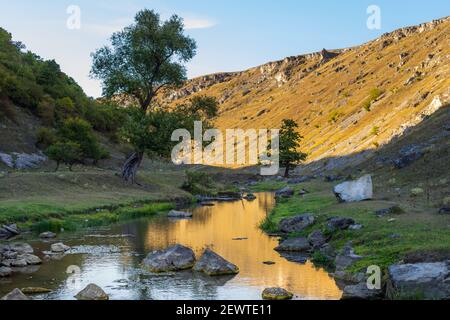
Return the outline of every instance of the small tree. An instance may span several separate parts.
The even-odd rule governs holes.
[[[195,121],[203,121],[203,128],[206,129],[210,127],[209,119],[217,114],[217,101],[213,98],[202,96],[204,97],[193,98],[186,104],[178,106],[172,110],[167,110],[159,109],[149,113],[145,113],[141,108],[127,108],[128,115],[120,132],[123,139],[134,147],[137,152],[143,153],[147,152],[150,156],[162,158],[166,158],[170,157],[172,149],[178,142],[171,141],[171,137],[174,130],[183,128],[193,133]],[[135,167],[127,164],[124,166],[131,169]],[[124,173],[128,175],[129,171]]]
[[[190,99],[188,104],[179,105],[177,109],[180,112],[199,118],[203,121],[206,121],[218,115],[218,103],[216,98],[209,96],[203,95],[201,96],[196,96]]]
[[[104,94],[108,97],[121,94],[133,97],[138,101],[142,112],[133,114],[134,117],[146,117],[152,103],[159,91],[165,87],[182,85],[186,79],[186,70],[183,64],[192,59],[195,54],[196,44],[194,40],[184,34],[184,27],[182,19],[175,15],[165,22],[161,22],[160,16],[152,10],[144,10],[137,13],[135,23],[112,35],[111,40],[111,46],[106,46],[93,53],[93,66],[91,72],[92,76],[102,81]],[[146,149],[145,144],[140,143],[135,146],[135,152],[128,157],[122,169],[122,177],[127,181],[135,182],[136,173],[142,161]],[[146,137],[147,133],[142,131],[142,127],[139,125],[135,128],[139,131],[132,135],[138,139],[132,139],[140,142],[144,140],[136,136],[141,131]],[[141,124],[145,124],[147,119],[137,120]]]
[[[52,160],[56,161],[57,165],[55,171],[59,169],[60,164],[63,163],[69,166],[69,170],[72,171],[72,166],[77,163],[81,161],[82,157],[82,153],[81,149],[79,145],[73,142],[57,142],[48,148],[45,153]]]
[[[285,168],[285,172],[284,176],[289,178],[289,172],[293,165],[298,164],[303,161],[307,158],[307,154],[303,153],[299,151],[300,143],[303,138],[296,130],[299,126],[294,120],[286,119],[282,121],[282,126],[280,132],[280,164]]]

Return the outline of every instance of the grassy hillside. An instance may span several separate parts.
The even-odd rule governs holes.
[[[57,128],[67,119],[78,117],[87,120],[94,129],[108,136],[113,137],[121,122],[121,110],[114,105],[98,102],[86,96],[82,89],[73,79],[62,72],[58,64],[53,60],[46,60],[27,50],[24,44],[12,40],[12,35],[0,27],[0,152],[23,152],[30,153],[39,151],[35,145],[37,141],[36,136],[40,127]]]

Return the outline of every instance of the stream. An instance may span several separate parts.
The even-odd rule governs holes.
[[[193,210],[193,218],[188,220],[171,220],[163,216],[159,216],[148,219],[138,220],[76,233],[66,233],[59,235],[57,242],[63,242],[72,247],[71,252],[59,260],[44,261],[42,265],[26,269],[24,273],[16,273],[10,278],[0,280],[0,297],[15,288],[34,287],[42,287],[52,289],[53,293],[34,296],[33,299],[72,300],[74,295],[90,283],[94,283],[102,287],[112,300],[216,300],[240,300],[261,299],[261,292],[268,287],[282,287],[294,293],[297,299],[340,299],[342,294],[332,277],[325,270],[316,268],[308,261],[302,264],[288,261],[273,249],[278,245],[278,239],[268,236],[259,229],[258,225],[271,210],[275,203],[273,193],[257,193],[257,200],[217,203],[211,207],[198,207]],[[145,270],[140,264],[146,255],[154,250],[163,249],[177,243],[191,247],[198,257],[207,246],[240,268],[240,273],[233,277],[210,277],[190,271],[164,274],[153,274]],[[49,250],[50,242],[36,240],[26,242],[32,245],[36,254],[42,258],[42,251]],[[66,272],[69,267],[78,271],[74,275]],[[262,263],[268,261],[275,263],[270,265]]]

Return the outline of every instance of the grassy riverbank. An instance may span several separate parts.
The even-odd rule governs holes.
[[[20,227],[25,228],[31,227],[41,229],[45,226],[59,226],[68,229],[72,229],[76,226],[89,226],[113,222],[123,219],[140,217],[153,214],[158,211],[170,210],[176,201],[190,201],[192,196],[179,188],[183,182],[184,176],[182,171],[143,171],[139,177],[144,186],[134,186],[124,183],[113,171],[82,167],[73,172],[68,171],[54,172],[11,172],[0,179],[0,224],[9,223],[18,223]]]
[[[56,218],[45,219],[39,222],[33,223],[31,226],[32,231],[37,232],[42,232],[49,231],[58,232],[61,230],[72,231],[87,228],[113,224],[122,221],[151,217],[161,213],[166,213],[170,210],[175,208],[175,203],[163,202],[161,203],[153,203],[121,207],[113,210],[104,209],[91,213],[66,215]]]
[[[123,220],[139,218],[151,216],[160,212],[166,212],[175,207],[178,202],[189,203],[193,200],[193,195],[181,188],[186,180],[186,168],[177,167],[166,163],[145,161],[142,169],[139,173],[138,180],[141,185],[132,185],[124,182],[117,174],[118,169],[114,170],[83,166],[78,166],[72,171],[65,169],[57,172],[37,170],[33,171],[11,171],[0,176],[0,225],[5,224],[16,223],[23,229],[32,229],[38,231],[57,231],[61,229],[71,230],[114,223]],[[217,168],[202,168],[211,181],[205,189],[212,194],[221,191],[238,191],[232,182],[241,178],[230,170]],[[199,168],[189,168],[195,172]]]
[[[356,203],[338,203],[332,192],[332,188],[337,183],[328,183],[317,180],[293,186],[297,194],[300,189],[306,189],[309,193],[304,196],[297,195],[289,199],[279,201],[270,216],[261,224],[261,228],[267,232],[277,232],[279,223],[283,218],[305,213],[313,213],[317,219],[316,223],[299,234],[293,234],[289,236],[306,236],[316,229],[326,232],[325,224],[327,219],[331,217],[346,217],[353,218],[356,222],[365,226],[360,230],[350,230],[333,233],[330,244],[337,249],[342,248],[348,241],[352,241],[356,253],[365,257],[348,271],[357,272],[371,265],[377,265],[384,269],[390,265],[405,260],[415,260],[444,259],[450,255],[450,218],[445,215],[439,215],[435,209],[426,205],[425,196],[416,198],[394,196],[388,197],[391,187],[387,187],[384,183],[384,177],[375,177],[375,192],[380,191],[375,200]],[[401,212],[383,217],[376,217],[375,211],[393,206],[400,206]],[[279,182],[265,182],[264,184],[256,186],[255,190],[273,190],[287,185]],[[316,255],[317,261],[323,258]]]

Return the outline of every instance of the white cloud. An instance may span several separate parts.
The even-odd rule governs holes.
[[[82,29],[83,29],[90,33],[104,37],[108,37],[110,36],[115,32],[121,31],[123,28],[131,24],[132,24],[133,20],[132,18],[121,18],[115,20],[110,23],[106,24],[91,24],[89,23],[82,25]]]
[[[100,36],[105,37],[109,37],[115,32],[117,32],[121,30],[125,27],[133,23],[133,18],[121,18],[110,22],[106,24],[94,24],[88,23],[82,24],[81,28],[90,33]],[[184,18],[184,22],[186,30],[199,29],[205,29],[213,27],[218,23],[212,19],[202,18],[189,18]]]
[[[216,22],[216,21],[209,19],[186,18],[185,18],[184,21],[185,24],[185,28],[189,30],[192,29],[204,29],[213,27],[218,24]]]

